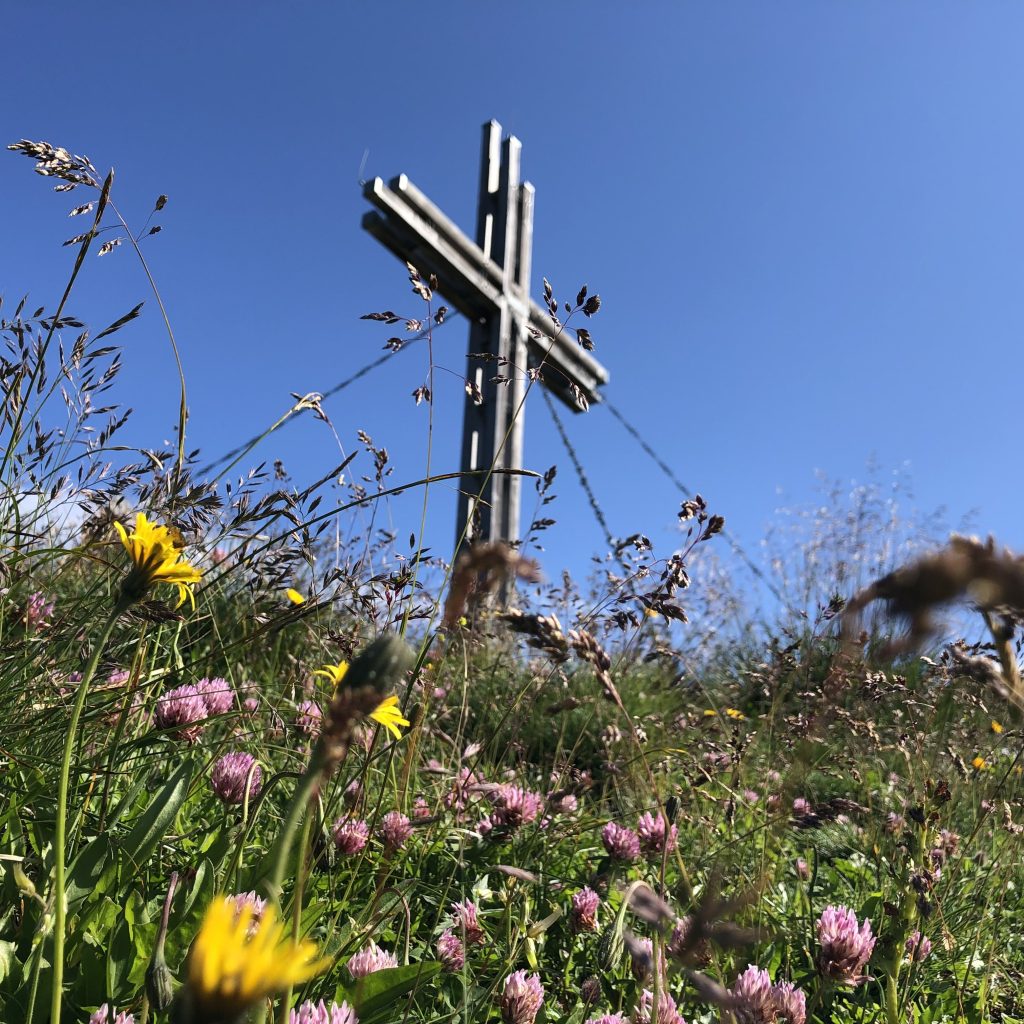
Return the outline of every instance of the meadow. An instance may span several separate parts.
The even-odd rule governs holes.
[[[72,314],[83,261],[112,254],[142,260],[152,221],[133,231],[116,210],[113,182],[84,158],[39,142],[12,145],[68,196],[83,227],[66,249],[75,255],[66,290],[53,309],[0,306],[4,392],[0,657],[0,1021],[11,1022],[390,1024],[401,1021],[607,1024],[1024,1021],[1024,797],[1016,620],[1024,613],[1024,563],[994,545],[957,537],[929,551],[892,547],[892,523],[866,514],[857,530],[818,523],[811,560],[783,550],[774,585],[793,601],[758,616],[710,573],[725,521],[700,498],[681,502],[679,550],[660,556],[637,534],[588,582],[541,583],[527,548],[469,547],[449,562],[373,527],[352,533],[348,518],[411,483],[390,478],[386,451],[365,437],[353,477],[327,465],[319,482],[301,488],[262,461],[281,419],[211,473],[186,443],[187,389],[181,376],[179,433],[173,445],[131,452],[118,442],[130,396],[118,395],[119,331],[131,332],[139,307],[92,331]],[[980,627],[980,641],[944,642],[934,612],[954,601]],[[404,326],[430,330],[432,287],[411,277],[425,314]],[[320,415],[317,395],[305,395],[288,414]],[[542,503],[555,475],[537,482]]]

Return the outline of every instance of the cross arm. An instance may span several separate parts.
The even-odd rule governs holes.
[[[574,381],[589,404],[600,402],[599,388],[609,381],[608,371],[576,343],[570,327],[557,336],[547,312],[526,296],[524,302],[505,295],[503,271],[403,174],[386,183],[378,177],[364,185],[364,195],[380,212],[368,211],[361,225],[400,259],[412,263],[423,276],[436,275],[442,293],[457,309],[473,321],[492,316],[505,301],[519,306],[519,314],[541,337],[528,336],[527,344],[532,366],[544,361],[544,381],[550,392],[575,412],[580,410],[569,383]]]

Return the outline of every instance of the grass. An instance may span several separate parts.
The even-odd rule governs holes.
[[[383,1021],[634,1022],[1010,1022],[1024,1019],[1024,913],[1020,906],[1024,805],[1015,636],[1020,562],[992,549],[960,543],[871,588],[867,585],[918,551],[862,493],[857,516],[818,521],[802,546],[776,536],[779,585],[793,602],[759,621],[711,563],[723,522],[699,500],[683,504],[684,546],[660,559],[639,539],[587,593],[568,580],[517,612],[497,600],[498,586],[534,572],[523,554],[477,547],[463,562],[392,558],[391,537],[349,531],[351,510],[375,507],[393,488],[385,450],[362,438],[369,479],[338,495],[335,466],[305,489],[256,469],[241,478],[205,480],[183,438],[169,451],[127,452],[116,443],[125,415],[103,395],[115,385],[120,356],[110,337],[133,322],[138,306],[92,337],[70,313],[82,260],[122,236],[140,257],[150,222],[134,235],[112,205],[112,184],[85,158],[29,142],[17,146],[59,183],[95,194],[68,287],[53,315],[20,307],[0,324],[4,339],[3,600],[0,606],[0,888],[0,1021],[164,1021]],[[112,524],[132,525],[138,511],[181,532],[160,557],[202,570],[193,609],[126,550]],[[931,607],[966,591],[983,603],[991,644],[942,646],[929,633]],[[261,936],[277,914],[287,933],[269,954],[241,945],[240,961],[258,965],[232,989],[230,957],[253,921],[209,918],[211,904],[251,892]],[[369,715],[394,694],[408,723],[396,738]],[[911,623],[903,646],[894,640],[877,598]],[[298,396],[291,412],[324,415],[315,396]],[[350,661],[337,692],[319,668]],[[286,416],[252,442],[267,444]],[[472,586],[485,569],[493,588]]]

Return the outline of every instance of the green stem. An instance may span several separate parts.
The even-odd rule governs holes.
[[[44,943],[44,938],[40,937],[35,953],[29,999],[25,1018],[26,1024],[32,1024],[42,962]]]
[[[296,885],[293,901],[292,928],[292,937],[294,941],[298,941],[300,935],[303,895],[305,879],[305,864],[311,828],[311,818],[308,814],[304,821],[299,847],[298,861],[296,871]],[[293,993],[293,986],[289,985],[282,997],[280,1013],[280,1024],[289,1024],[290,1016],[290,1009]]]
[[[898,998],[897,973],[895,970],[890,972],[886,980],[885,993],[885,1008],[887,1024],[901,1024],[901,1018],[899,1013]]]
[[[314,748],[308,769],[299,782],[288,809],[287,814],[269,858],[271,865],[269,880],[270,895],[280,905],[282,885],[294,836],[305,811],[320,782],[324,764],[323,745],[318,742]]]
[[[79,721],[83,710],[88,688],[116,621],[128,605],[119,600],[107,620],[80,682],[65,740],[58,788],[54,837],[54,890],[55,918],[53,938],[52,991],[51,998],[51,1024],[60,1024],[64,959],[66,916],[66,841],[67,805],[72,754],[75,745]]]

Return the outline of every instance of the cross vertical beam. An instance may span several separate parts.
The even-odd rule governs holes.
[[[375,208],[363,217],[363,227],[398,257],[416,267],[422,277],[436,276],[439,290],[471,323],[470,352],[487,354],[487,359],[469,359],[466,380],[475,394],[466,398],[456,538],[457,546],[466,540],[515,542],[520,539],[519,507],[521,478],[490,470],[523,468],[523,410],[527,368],[543,368],[542,385],[575,413],[600,400],[600,389],[608,380],[608,371],[577,344],[573,334],[555,327],[547,310],[530,300],[534,189],[520,178],[521,143],[512,136],[502,144],[500,125],[492,121],[484,126],[476,240],[469,238],[403,174],[386,183],[378,177],[364,184],[364,195]],[[497,374],[508,382],[494,383]]]
[[[467,380],[475,385],[476,398],[467,395],[464,413],[460,487],[455,541],[517,541],[520,535],[519,514],[521,479],[518,475],[487,473],[491,469],[517,469],[522,466],[524,437],[523,408],[525,388],[533,216],[533,187],[520,181],[521,142],[513,136],[502,142],[500,125],[493,120],[484,126],[476,242],[485,257],[501,269],[501,298],[493,315],[473,323],[470,333],[470,355],[467,360]],[[491,379],[498,374],[509,379],[506,384]],[[490,359],[473,358],[478,354],[494,357]]]

